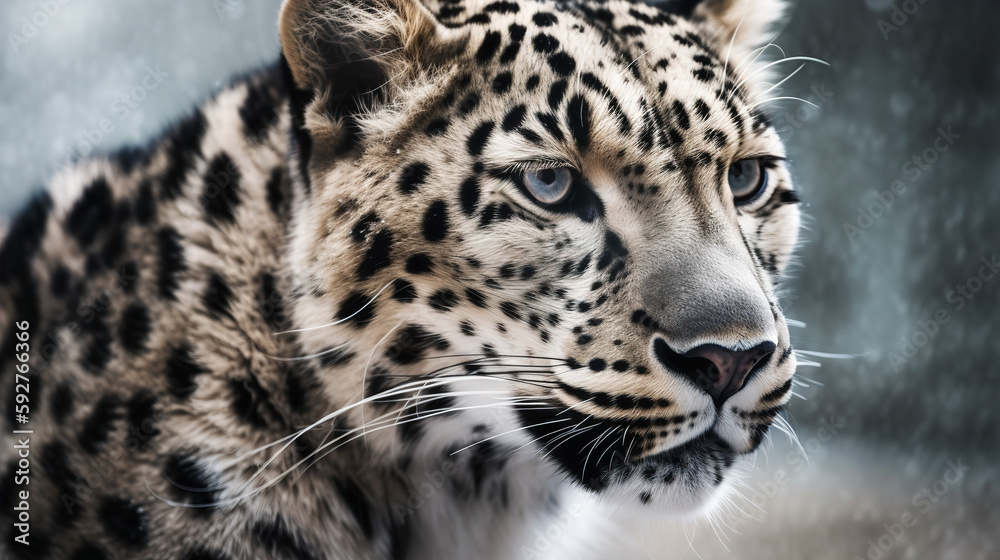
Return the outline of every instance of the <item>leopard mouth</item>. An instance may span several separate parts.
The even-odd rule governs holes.
[[[522,408],[517,410],[521,425],[570,480],[593,492],[601,492],[611,486],[629,484],[669,486],[674,484],[692,487],[717,487],[723,482],[725,473],[740,454],[710,427],[688,441],[661,452],[639,456],[641,438],[629,434],[629,422],[594,417],[569,408],[556,413],[552,408]]]

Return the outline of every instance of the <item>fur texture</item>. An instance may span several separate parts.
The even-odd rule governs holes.
[[[0,384],[14,385],[15,321],[29,321],[31,341],[31,548],[17,544],[7,516],[0,550],[18,558],[221,558],[410,559],[542,557],[535,535],[571,511],[598,520],[595,502],[647,516],[698,511],[718,498],[733,462],[756,448],[788,397],[795,360],[774,290],[794,247],[799,217],[781,142],[760,108],[758,53],[782,8],[777,2],[744,0],[679,2],[660,8],[622,1],[288,0],[281,14],[282,63],[234,83],[150,145],[84,163],[54,179],[13,223],[0,250]],[[707,344],[738,351],[767,348],[741,389],[721,402],[697,383],[702,365],[687,354]],[[524,184],[525,170],[570,169],[575,179],[572,198],[556,208],[537,204]],[[767,188],[757,200],[736,204],[726,182],[731,163],[754,157],[766,162]],[[17,464],[7,429],[0,450],[1,496],[13,500]],[[599,546],[604,534],[594,528],[584,534]]]

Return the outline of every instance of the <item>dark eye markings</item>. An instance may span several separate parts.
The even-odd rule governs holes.
[[[497,179],[512,182],[518,189],[524,198],[533,202],[535,206],[549,212],[557,214],[572,215],[587,223],[593,222],[604,217],[605,213],[603,203],[589,182],[577,170],[567,167],[562,167],[569,175],[570,184],[565,194],[560,198],[552,203],[544,203],[525,182],[525,171],[521,169],[509,169],[493,171],[489,174]],[[552,179],[557,179],[555,175],[539,175]]]

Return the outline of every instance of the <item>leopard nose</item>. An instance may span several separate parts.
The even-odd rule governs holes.
[[[691,349],[682,354],[675,352],[663,338],[657,338],[654,342],[654,351],[659,361],[669,369],[690,379],[700,388],[711,396],[717,407],[721,407],[724,402],[739,391],[757,367],[765,365],[777,346],[771,341],[763,342],[747,350],[734,350],[715,344],[704,344]]]

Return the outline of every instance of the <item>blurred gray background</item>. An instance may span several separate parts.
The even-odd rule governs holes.
[[[855,356],[850,359],[814,358],[822,367],[805,366],[788,417],[803,447],[794,446],[777,429],[738,489],[743,496],[709,520],[634,526],[640,538],[623,548],[620,558],[871,559],[991,559],[999,557],[1000,357],[998,338],[1000,282],[984,264],[1000,253],[1000,61],[1000,4],[992,0],[797,0],[778,43],[788,56],[811,55],[833,66],[807,65],[784,89],[820,107],[785,101],[770,108],[783,132],[808,216],[798,259],[783,299],[788,316],[806,325],[791,330],[798,349]],[[278,1],[219,0],[199,2],[106,0],[98,4],[7,0],[0,7],[0,225],[58,168],[78,157],[146,139],[235,75],[274,59],[278,50],[275,29]],[[148,73],[160,78],[153,89],[142,85]]]

